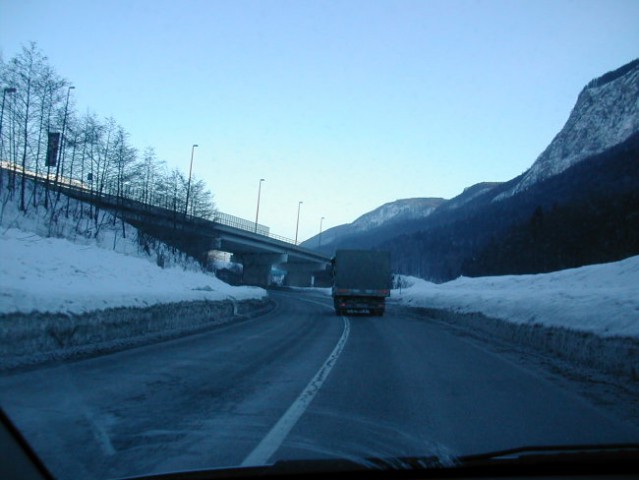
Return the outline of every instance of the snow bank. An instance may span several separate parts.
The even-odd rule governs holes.
[[[55,194],[51,194],[49,209],[44,207],[44,189],[38,189],[38,201],[34,202],[33,185],[28,181],[28,208],[26,212],[18,210],[18,195],[5,188],[0,194],[0,370],[70,358],[81,358],[199,332],[230,321],[237,321],[263,312],[271,307],[265,290],[254,287],[233,287],[204,271],[195,260],[159,241],[140,233],[105,210],[98,211],[87,205],[61,195],[58,203]]]
[[[267,299],[259,300],[250,299],[241,301],[228,300],[220,301],[194,301],[156,304],[146,308],[133,308],[123,307],[98,310],[80,314],[56,313],[16,313],[3,316],[0,322],[0,370],[9,369],[67,359],[78,359],[116,351],[205,331],[224,324],[250,318],[265,312],[273,306]]]
[[[75,314],[115,307],[146,307],[156,304],[209,300],[218,301],[233,298],[239,300],[264,298],[266,294],[265,290],[254,287],[231,287],[211,274],[188,270],[178,267],[163,269],[146,259],[114,252],[94,245],[79,245],[61,238],[44,238],[38,235],[13,228],[0,231],[0,251],[2,255],[0,266],[0,314],[42,312]]]
[[[474,278],[462,278],[443,284],[437,285],[412,277],[402,277],[404,288],[393,291],[393,301],[405,306],[418,308],[430,319],[440,320],[488,341],[504,341],[509,344],[527,346],[563,359],[580,368],[584,366],[613,374],[615,378],[624,377],[632,381],[639,379],[639,257],[633,257],[619,262],[584,267],[545,274]]]
[[[96,208],[62,194],[50,193],[46,209],[45,191],[42,184],[36,189],[32,179],[26,179],[26,211],[19,210],[19,192],[4,188],[0,193],[0,315],[19,313],[47,313],[78,314],[112,308],[131,307],[143,308],[154,305],[180,302],[261,299],[267,295],[263,289],[251,287],[233,287],[223,282],[212,274],[204,272],[196,260],[162,242],[141,233],[134,227],[116,218],[110,211]],[[7,187],[11,183],[6,171],[0,170],[2,183]]]
[[[489,317],[519,324],[534,326],[559,327],[575,331],[592,333],[604,337],[630,337],[639,340],[639,255],[618,262],[594,265],[544,274],[471,278],[461,277],[453,281],[442,284],[435,284],[411,277],[407,279],[410,286],[401,290],[393,290],[393,297],[401,304],[409,306],[447,310],[460,313],[478,313]]]
[[[47,238],[15,228],[0,229],[0,350],[0,370],[72,358],[83,358],[199,332],[232,321],[237,321],[270,308],[265,290],[254,287],[233,287],[175,256],[168,261],[174,267],[162,269],[130,239],[119,239],[120,252],[98,246],[100,242],[81,237],[81,245],[62,238]]]

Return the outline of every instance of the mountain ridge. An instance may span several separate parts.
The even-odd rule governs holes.
[[[338,248],[369,248],[391,250],[395,270],[435,281],[446,281],[461,275],[477,276],[486,274],[531,273],[585,265],[593,262],[618,260],[639,252],[639,234],[639,89],[639,58],[593,80],[581,92],[566,124],[528,170],[507,182],[481,182],[466,188],[457,196],[420,215],[405,219],[380,216],[384,221],[376,223],[374,228],[357,230],[352,224],[339,226],[317,246],[328,255]],[[386,204],[358,218],[374,218],[374,213],[390,204]],[[579,245],[580,239],[588,239],[589,244]],[[501,255],[502,250],[510,252],[508,256]],[[550,224],[557,232],[548,230]]]
[[[392,202],[388,202],[373,210],[362,215],[351,223],[336,226],[306,240],[300,245],[309,248],[322,248],[340,238],[345,238],[355,235],[364,234],[386,228],[390,225],[427,217],[446,200],[442,198],[428,197],[412,197],[414,198],[399,199]]]

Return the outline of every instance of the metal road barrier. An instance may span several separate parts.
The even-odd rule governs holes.
[[[254,221],[247,220],[236,216],[220,212],[216,212],[214,219],[214,222],[224,225],[255,233],[270,238],[292,244],[296,243],[292,239],[271,233],[269,227],[259,224],[256,226]]]

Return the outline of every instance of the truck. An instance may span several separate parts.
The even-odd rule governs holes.
[[[380,316],[384,314],[386,297],[390,296],[391,282],[390,253],[385,251],[340,249],[336,251],[331,261],[332,273],[332,294],[336,316],[348,313],[367,313],[371,315]]]

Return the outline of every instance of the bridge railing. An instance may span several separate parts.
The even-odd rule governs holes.
[[[292,239],[271,233],[269,227],[259,224],[255,225],[255,223],[245,219],[221,212],[217,212],[214,218],[214,222],[220,224],[247,231],[270,238],[295,245],[295,241]]]

